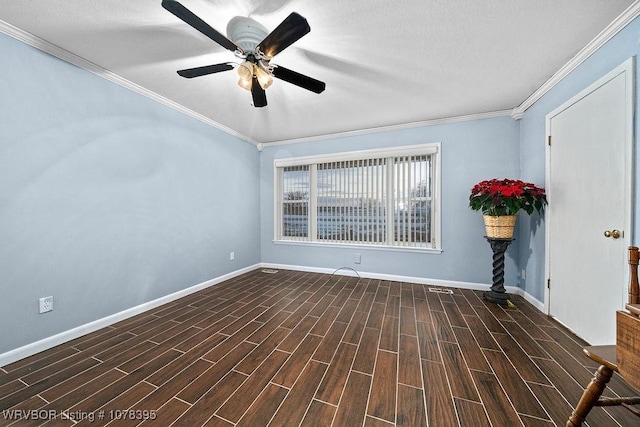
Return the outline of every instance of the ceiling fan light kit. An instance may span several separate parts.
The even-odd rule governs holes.
[[[274,64],[270,64],[271,59],[283,50],[308,33],[310,28],[305,18],[294,11],[271,32],[267,34],[267,30],[249,18],[235,17],[228,23],[227,32],[231,40],[214,29],[176,0],[162,0],[162,7],[181,20],[233,53],[240,60],[240,64],[230,63],[216,64],[181,70],[177,72],[180,76],[187,78],[197,77],[229,70],[236,68],[239,76],[238,85],[252,93],[254,107],[263,107],[267,105],[265,90],[273,83],[273,77],[277,78],[315,93],[321,93],[326,87],[325,83],[310,77]]]
[[[270,73],[261,67],[257,66],[255,68],[255,75],[257,79],[258,82],[262,88],[266,90],[273,83],[273,79]]]
[[[248,91],[251,91],[252,82],[252,78],[250,78],[247,80],[240,78],[238,81],[238,86]]]
[[[253,65],[250,61],[245,61],[239,65],[237,69],[240,78],[246,81],[250,81],[252,77],[254,72],[253,69]]]

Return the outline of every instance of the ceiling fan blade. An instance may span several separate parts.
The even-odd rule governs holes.
[[[273,76],[290,83],[318,94],[324,91],[326,87],[326,83],[291,70],[281,66],[274,65]]]
[[[173,0],[162,0],[162,7],[183,21],[211,39],[223,47],[231,51],[241,50],[237,45],[213,28],[177,1]]]
[[[261,52],[270,57],[273,57],[309,32],[310,32],[310,27],[306,19],[294,11],[269,34],[265,38],[258,46]]]
[[[231,64],[227,63],[218,64],[205,66],[186,69],[180,70],[176,72],[181,76],[187,78],[191,78],[230,70],[234,68]]]
[[[263,107],[267,105],[267,102],[265,90],[260,86],[256,77],[254,75],[251,88],[252,99],[253,98],[254,107]]]

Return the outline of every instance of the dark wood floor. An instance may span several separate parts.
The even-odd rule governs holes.
[[[522,299],[514,295],[515,309],[505,309],[484,302],[479,291],[453,289],[453,294],[438,293],[423,285],[288,271],[269,274],[256,270],[39,354],[0,368],[0,425],[107,425],[201,426],[413,426],[563,426],[597,366],[582,354],[583,343]],[[590,426],[638,426],[638,419],[620,407],[594,409],[588,418]],[[620,379],[614,379],[609,390],[624,395],[633,393]],[[15,423],[8,418],[24,417]]]

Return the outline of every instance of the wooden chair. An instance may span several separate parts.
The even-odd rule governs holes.
[[[601,365],[597,370],[594,377],[584,391],[581,398],[566,424],[567,427],[581,426],[593,406],[616,406],[621,405],[636,415],[640,417],[640,411],[631,405],[640,404],[640,396],[632,397],[608,398],[601,396],[614,372],[618,372],[625,381],[634,389],[640,390],[640,288],[638,280],[639,248],[634,246],[628,248],[630,275],[628,303],[625,307],[627,311],[616,311],[616,345],[610,345],[585,347],[584,352],[587,356]]]

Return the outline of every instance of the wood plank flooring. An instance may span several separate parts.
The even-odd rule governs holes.
[[[584,343],[518,296],[511,297],[517,308],[507,309],[482,301],[481,292],[454,288],[452,294],[431,292],[431,286],[290,271],[268,274],[256,270],[41,353],[0,368],[0,425],[31,426],[157,425],[162,426],[364,426],[369,427],[418,426],[563,426],[597,366],[581,353]],[[587,419],[590,426],[638,426],[638,419],[621,407],[595,408]],[[634,393],[620,378],[614,378],[607,394],[630,395]]]

